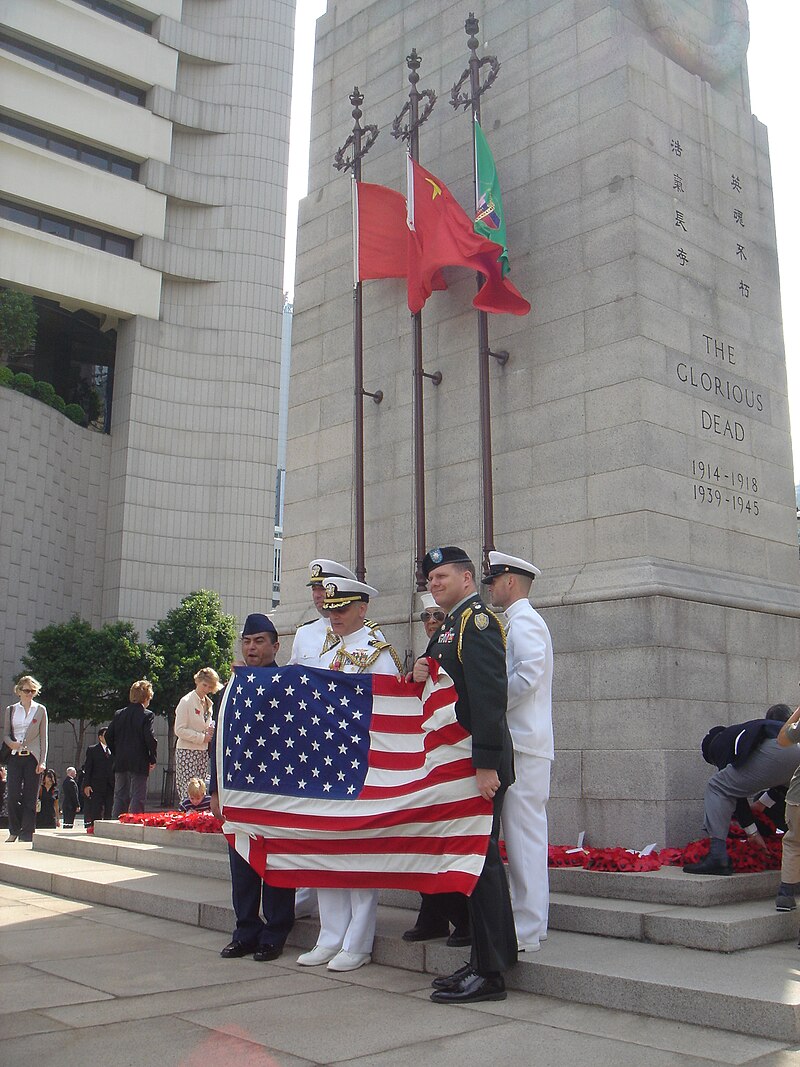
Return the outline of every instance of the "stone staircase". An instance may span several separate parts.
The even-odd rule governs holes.
[[[539,953],[525,955],[507,978],[508,987],[564,999],[789,1041],[800,1041],[800,952],[796,944],[797,916],[775,912],[773,902],[777,872],[727,877],[690,877],[671,867],[647,874],[609,874],[573,869],[551,869],[550,934]],[[108,822],[97,824],[93,837],[78,831],[37,831],[33,849],[18,845],[0,846],[0,878],[7,882],[77,899],[184,922],[228,934],[233,925],[226,844],[221,837]],[[446,948],[443,941],[409,945],[399,935],[412,924],[419,896],[401,891],[383,891],[373,956],[376,962],[428,973],[448,973],[461,964],[465,951]],[[297,922],[288,943],[296,950],[313,946],[318,928],[312,919]]]

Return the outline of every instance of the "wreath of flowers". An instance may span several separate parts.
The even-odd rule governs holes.
[[[163,828],[170,830],[190,830],[201,833],[222,833],[222,821],[218,819],[209,811],[184,812],[171,811],[148,814],[123,814],[119,816],[119,822],[127,824],[135,824]]]
[[[610,848],[595,848],[588,846],[551,845],[548,849],[548,865],[555,868],[579,867],[587,870],[618,873],[655,871],[664,866],[680,866],[701,861],[710,851],[710,838],[702,838],[681,848],[666,848],[645,854],[618,846]],[[733,824],[727,840],[727,849],[736,874],[781,869],[781,837],[774,833],[774,823],[764,826],[768,833],[764,838],[766,851],[751,842],[745,833]],[[124,814],[119,817],[121,823],[158,827],[174,831],[189,830],[201,833],[221,833],[223,823],[209,811],[189,812],[168,811],[148,814]],[[505,859],[505,851],[501,843],[501,852]],[[762,815],[761,820],[765,825],[767,821]]]
[[[581,867],[588,870],[610,872],[644,872],[657,870],[664,866],[681,866],[701,861],[710,852],[710,838],[702,838],[681,848],[673,847],[644,854],[620,847],[608,848],[594,848],[587,846],[549,846],[548,851],[548,863],[552,868]],[[753,843],[737,825],[732,826],[726,844],[735,874],[780,869],[782,852],[781,837],[776,834],[774,825],[761,815],[762,828],[767,831],[763,838],[766,850]]]

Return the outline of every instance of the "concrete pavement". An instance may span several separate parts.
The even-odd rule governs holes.
[[[218,954],[226,939],[222,934],[169,920],[61,898],[36,890],[0,884],[0,1061],[4,1067],[27,1067],[36,1062],[72,1067],[102,1064],[111,1067],[261,1067],[305,1065],[464,1067],[492,1062],[508,1067],[572,1067],[575,1063],[601,1067],[661,1067],[667,1065],[753,1064],[759,1067],[800,1067],[800,1048],[784,1043],[513,991],[505,1002],[463,1008],[432,1005],[428,977],[412,971],[374,964],[346,975],[296,966],[296,948],[274,963],[221,959]]]

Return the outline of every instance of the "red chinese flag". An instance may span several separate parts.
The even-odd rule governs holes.
[[[473,300],[473,307],[489,312],[523,315],[530,311],[530,305],[508,279],[504,279],[498,257],[502,250],[499,245],[475,233],[473,223],[443,183],[409,157],[409,190],[408,223],[411,234],[408,255],[408,306],[413,313],[421,310],[434,288],[438,288],[436,274],[443,266],[463,266],[483,274],[487,280]]]
[[[385,186],[353,181],[354,246],[355,282],[369,279],[407,277],[408,234],[405,198],[398,192]]]

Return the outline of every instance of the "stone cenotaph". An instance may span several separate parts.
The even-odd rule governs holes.
[[[708,727],[756,718],[773,702],[795,703],[800,655],[800,574],[767,130],[750,112],[746,66],[747,12],[745,0],[486,0],[478,10],[480,52],[498,57],[500,74],[482,99],[482,121],[502,186],[513,281],[534,307],[529,316],[490,315],[490,345],[511,355],[490,365],[495,547],[533,560],[542,570],[532,596],[552,630],[556,665],[554,708],[556,752],[550,813],[552,842],[569,843],[583,829],[591,845],[678,845],[701,835],[703,789],[709,773],[698,748]],[[466,7],[444,0],[336,0],[317,25],[309,194],[301,207],[291,375],[281,631],[314,616],[305,587],[308,561],[318,555],[353,563],[354,432],[352,250],[350,183],[330,163],[352,128],[350,93],[360,87],[365,120],[380,131],[363,163],[363,179],[405,191],[405,151],[389,128],[409,96],[407,57],[414,48],[422,58],[419,83],[439,98],[419,134],[419,159],[472,212],[471,117],[448,106],[449,91],[467,65]],[[365,542],[368,581],[382,592],[369,609],[401,652],[425,647],[416,617],[410,314],[403,280],[380,280],[363,286],[365,390],[383,392],[382,404],[365,403]],[[483,537],[474,275],[454,268],[423,310],[424,365],[443,380],[425,382],[426,543],[463,545],[480,561]]]

